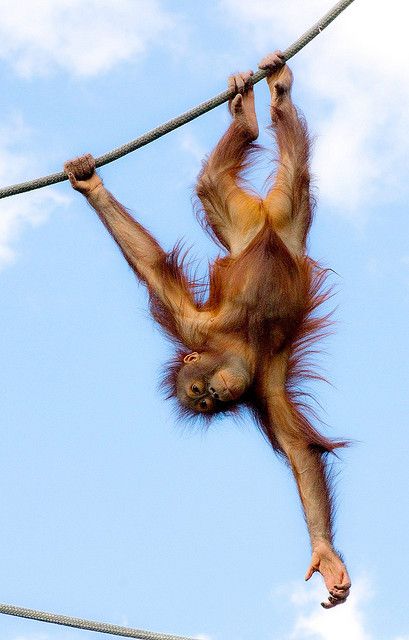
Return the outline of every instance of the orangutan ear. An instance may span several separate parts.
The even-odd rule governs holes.
[[[195,352],[194,352],[187,355],[183,358],[183,362],[187,364],[196,362],[200,360],[200,356],[199,353]]]

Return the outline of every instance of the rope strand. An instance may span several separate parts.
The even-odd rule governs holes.
[[[112,162],[144,146],[191,121],[220,105],[226,102],[235,95],[234,92],[226,90],[205,102],[149,131],[136,139],[125,144],[96,158],[96,166],[100,167]],[[283,52],[284,60],[289,60],[319,34],[343,11],[355,0],[341,0],[307,31]],[[6,187],[0,189],[0,199],[37,189],[64,181],[68,179],[64,171]],[[266,77],[267,73],[263,70],[259,70],[252,77],[252,84],[255,84]]]
[[[136,629],[45,612],[0,603],[0,613],[75,628],[142,640],[194,640],[191,638]],[[134,140],[97,158],[96,163],[97,167],[107,164],[149,143],[207,112],[230,99],[235,94],[225,91],[191,110],[165,123]],[[321,32],[345,9],[355,0],[341,0],[314,25],[282,53],[287,61],[292,57]],[[61,172],[30,181],[6,187],[0,190],[0,199],[67,180],[65,172]],[[260,70],[252,78],[252,83],[256,84],[266,76],[266,71]]]
[[[0,604],[0,613],[59,625],[74,628],[108,634],[141,640],[194,640],[193,638],[130,628],[106,623],[77,618],[14,606],[5,604]]]

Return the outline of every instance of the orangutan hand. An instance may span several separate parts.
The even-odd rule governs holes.
[[[329,592],[328,601],[320,603],[325,609],[329,609],[345,602],[350,592],[351,582],[346,568],[339,556],[332,547],[332,546],[326,543],[318,543],[313,550],[311,562],[306,574],[305,580],[309,580],[314,572],[319,572],[322,576]]]

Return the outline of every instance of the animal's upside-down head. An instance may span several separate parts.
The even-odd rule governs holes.
[[[182,408],[182,413],[189,413],[209,415],[231,410],[237,405],[251,384],[251,374],[245,360],[241,355],[234,353],[219,353],[211,351],[195,352],[180,357],[171,365],[165,381],[170,396],[176,396]]]

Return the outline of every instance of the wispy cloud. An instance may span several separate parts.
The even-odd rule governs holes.
[[[318,587],[307,593],[300,594],[300,589],[295,589],[291,595],[291,601],[298,609],[297,616],[289,640],[333,640],[371,640],[370,636],[365,629],[363,603],[371,597],[371,591],[368,579],[355,580],[353,589],[347,603],[340,605],[332,610],[326,611],[317,605],[322,597],[322,589]]]
[[[285,639],[281,637],[280,640],[346,640],[378,640],[369,630],[369,607],[374,596],[374,590],[369,578],[362,576],[355,579],[347,603],[338,606],[331,610],[325,610],[318,605],[325,595],[322,584],[318,583],[313,587],[309,586],[307,590],[299,585],[280,588],[273,593],[279,593],[281,598],[285,596],[295,611],[295,618]],[[409,640],[408,636],[403,635],[398,637],[390,637],[390,640]]]
[[[55,207],[63,205],[69,202],[69,198],[61,195],[51,188],[30,194],[24,194],[11,198],[0,200],[0,270],[14,262],[17,256],[16,245],[23,230],[27,227],[36,227],[45,222]],[[34,175],[36,163],[30,155],[21,150],[24,146],[25,141],[30,134],[20,117],[16,116],[7,124],[0,128],[0,184],[8,184],[21,181],[27,175]]]
[[[193,158],[196,163],[199,168],[202,161],[207,151],[200,143],[196,136],[191,132],[185,129],[180,135],[180,143],[182,150],[189,154]]]
[[[184,153],[185,162],[183,164],[183,171],[182,173],[184,184],[187,179],[191,183],[195,182],[208,151],[201,143],[197,136],[189,130],[182,130],[179,135],[179,144],[181,149]]]
[[[162,8],[159,0],[106,0],[102,3],[97,0],[57,0],[21,0],[18,4],[12,0],[0,0],[1,15],[0,28],[0,57],[8,61],[15,71],[24,76],[45,75],[51,71],[59,68],[78,76],[89,76],[108,71],[119,62],[143,55],[151,43],[165,42],[172,47],[172,40],[180,43],[180,38],[175,38],[175,31],[178,27],[177,19]]]
[[[409,103],[409,64],[405,33],[409,9],[405,0],[396,0],[392,11],[385,11],[384,5],[367,0],[360,0],[347,9],[318,39],[302,51],[297,58],[298,69],[297,80],[311,96],[320,111],[314,169],[318,173],[321,198],[347,215],[356,216],[362,206],[380,201],[389,202],[408,196],[409,111],[401,106]],[[298,0],[276,3],[265,0],[255,0],[250,4],[245,0],[219,0],[223,10],[228,13],[230,21],[245,29],[252,42],[256,42],[261,55],[279,46],[286,47],[329,9],[328,0],[313,0],[304,4],[301,12]]]

